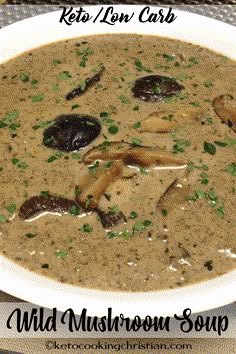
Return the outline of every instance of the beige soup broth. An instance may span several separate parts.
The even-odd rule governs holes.
[[[236,62],[199,46],[153,36],[123,35],[110,35],[92,36],[55,43],[24,53],[0,66],[0,132],[1,136],[0,155],[0,234],[2,254],[27,269],[62,282],[90,288],[119,291],[147,291],[179,287],[219,276],[235,268],[236,252],[236,187],[235,183],[236,169],[235,153],[236,149],[235,125],[236,121]]]

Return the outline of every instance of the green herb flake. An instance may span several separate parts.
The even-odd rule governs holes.
[[[205,152],[209,153],[210,155],[214,155],[216,152],[216,148],[214,144],[210,143],[205,141],[203,147]]]
[[[163,116],[162,119],[168,121],[172,121],[174,117],[174,116],[175,115],[171,114],[167,116]]]
[[[9,205],[6,207],[6,211],[7,209],[9,213],[13,214],[15,212],[16,208],[16,204],[13,203]]]
[[[80,211],[79,207],[75,205],[71,207],[69,211],[71,215],[76,216],[78,216]]]
[[[2,122],[6,124],[8,124],[12,122],[18,118],[19,116],[19,111],[15,111],[17,110],[13,111],[8,114],[3,118]]]
[[[114,135],[115,133],[116,135],[119,130],[118,126],[114,125],[110,125],[112,126],[109,126],[108,130],[110,134]]]
[[[80,107],[78,104],[74,104],[73,106],[72,104],[71,110],[73,110]]]
[[[142,72],[140,71],[144,71],[150,73],[152,72],[152,70],[145,67],[139,59],[135,59],[135,64],[137,71]]]
[[[0,217],[0,223],[6,223],[7,221],[7,220],[5,216],[6,215],[1,214]]]
[[[116,206],[108,207],[109,211],[109,214],[117,214],[119,212],[119,208],[118,205],[114,205]]]
[[[130,104],[131,103],[129,99],[128,99],[123,95],[121,95],[118,97],[122,103],[126,104]]]
[[[56,251],[55,254],[58,258],[62,259],[66,259],[68,255],[68,252],[65,250],[59,250],[61,251]]]
[[[191,144],[191,142],[187,140],[183,139],[181,139],[177,138],[175,134],[172,135],[173,140],[175,143],[173,147],[173,153],[177,154],[178,153],[183,153],[185,151],[186,147],[190,146]]]
[[[190,102],[188,103],[195,107],[199,107],[200,105],[201,104],[197,101],[193,101],[195,102]]]
[[[68,71],[63,71],[61,72],[57,75],[57,78],[60,80],[68,80],[72,78],[72,74]]]
[[[140,146],[142,144],[142,140],[138,138],[133,137],[131,141],[131,144],[135,146]]]
[[[50,156],[47,160],[48,163],[50,163],[58,159],[57,158],[55,155],[51,155],[53,156]]]
[[[12,163],[18,167],[19,168],[24,170],[24,169],[28,168],[28,164],[25,163],[25,162],[18,160],[20,159],[14,158],[12,159]]]
[[[82,57],[82,58],[79,64],[80,67],[85,67],[88,60],[88,57],[93,54],[93,51],[91,49],[87,48],[85,49],[77,52],[76,55]]]
[[[29,75],[26,73],[21,73],[19,76],[20,80],[23,82],[28,82],[29,80]]]
[[[213,86],[213,83],[210,81],[206,81],[205,83],[204,81],[204,86],[208,88]]]
[[[189,62],[196,64],[198,64],[199,63],[196,57],[193,56],[189,58]]]
[[[166,53],[162,54],[163,58],[168,62],[169,62],[173,61],[175,57],[171,55],[165,54]]]
[[[132,128],[136,129],[140,128],[141,124],[141,122],[135,122],[132,126]]]
[[[130,219],[134,219],[138,217],[138,215],[135,211],[131,211],[130,215],[129,216]]]
[[[72,159],[77,160],[81,158],[81,155],[78,153],[73,153],[70,155]]]
[[[54,65],[61,64],[61,60],[57,59],[53,59],[52,64]]]
[[[168,213],[166,209],[162,209],[161,212],[163,216],[167,216]]]
[[[139,111],[139,106],[134,106],[133,109],[133,111]]]
[[[40,95],[35,95],[31,97],[31,102],[34,103],[40,102],[45,98],[45,94],[38,94]]]
[[[145,175],[147,175],[148,172],[146,168],[142,166],[139,166],[139,169],[140,173],[141,173]]]
[[[227,168],[227,170],[232,176],[236,176],[236,163],[233,162],[229,164]]]
[[[85,224],[84,224],[80,230],[80,231],[85,233],[89,233],[93,231],[93,227],[89,224],[87,223]]]

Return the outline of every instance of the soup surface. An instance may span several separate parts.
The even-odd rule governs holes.
[[[194,45],[162,38],[127,34],[86,37],[48,45],[24,54],[0,65],[0,131],[1,135],[0,156],[0,237],[2,254],[30,270],[63,282],[83,287],[121,291],[147,291],[178,287],[215,277],[235,269],[236,253],[236,187],[235,183],[236,169],[235,101],[236,95],[236,61]]]

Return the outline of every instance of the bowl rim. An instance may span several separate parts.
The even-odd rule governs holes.
[[[0,282],[2,290],[12,295],[41,306],[49,308],[57,307],[60,312],[72,307],[76,313],[80,314],[83,308],[87,308],[89,315],[103,316],[109,306],[113,309],[113,314],[123,313],[131,318],[137,315],[143,317],[150,315],[174,316],[173,314],[181,314],[185,308],[190,308],[193,313],[216,308],[230,303],[236,300],[236,269],[216,278],[179,288],[157,291],[132,293],[128,292],[116,292],[88,289],[61,283],[29,271],[17,265],[1,255],[0,260]],[[236,45],[234,39],[236,35],[236,27],[210,18],[185,11],[172,9],[177,15],[177,19],[181,17],[181,23],[161,24],[145,23],[142,29],[138,20],[124,24],[119,23],[119,27],[96,23],[93,28],[89,22],[81,25],[75,23],[70,26],[63,26],[57,21],[52,29],[50,24],[57,20],[62,11],[54,11],[29,18],[4,27],[0,32],[0,39],[2,50],[0,54],[0,64],[28,50],[56,41],[94,34],[115,33],[138,33],[177,39],[206,47],[223,54],[236,60]],[[114,9],[121,12],[129,13],[133,11],[140,12],[145,5],[113,5]],[[94,16],[97,12],[98,8],[102,6],[106,9],[109,5],[97,5],[93,6],[82,6]],[[151,11],[155,12],[164,7],[156,6],[150,6]],[[24,42],[16,38],[18,34],[24,34]]]

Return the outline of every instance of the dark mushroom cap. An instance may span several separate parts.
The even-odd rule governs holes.
[[[55,119],[55,123],[47,129],[45,130],[43,140],[44,145],[48,146],[48,147],[63,151],[73,151],[78,150],[88,145],[92,141],[100,134],[101,128],[99,121],[95,118],[87,115],[72,115],[62,115]]]
[[[159,101],[164,98],[173,96],[182,90],[184,87],[177,82],[174,78],[170,78],[165,76],[155,75],[149,75],[136,80],[132,89],[133,95],[134,97],[144,101],[148,101],[153,102]]]

